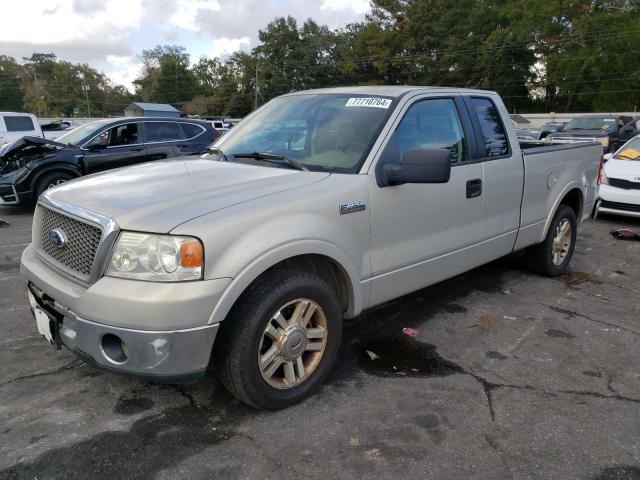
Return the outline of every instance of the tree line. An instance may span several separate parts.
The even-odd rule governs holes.
[[[0,54],[0,111],[27,111],[42,117],[57,117],[122,115],[123,108],[132,101],[133,96],[125,87],[113,84],[108,77],[86,64],[75,64],[57,59],[56,55],[51,53],[34,53],[31,57],[23,58],[20,64],[12,57]]]
[[[525,112],[599,111],[634,110],[640,105],[640,7],[637,0],[402,0],[372,0],[372,9],[364,21],[333,30],[310,19],[301,24],[291,17],[276,18],[258,32],[259,44],[249,52],[237,52],[224,59],[204,57],[193,63],[184,46],[166,45],[142,52],[143,69],[134,83],[136,100],[172,104],[186,114],[242,116],[277,95],[298,90],[346,85],[406,84],[463,87],[495,90],[502,95],[510,111]],[[30,72],[40,73],[42,60],[37,53],[23,65],[11,67],[20,71],[10,93],[5,86],[7,56],[0,58],[0,108],[6,108],[3,98],[21,99],[24,108],[42,108],[42,91],[50,107],[67,113],[70,106],[55,98],[55,82],[47,85]],[[96,95],[96,112],[110,112],[109,105],[120,102],[119,113],[130,98],[123,88],[112,85],[89,67],[56,62],[48,68],[71,68],[62,96],[72,98],[82,108],[82,94],[73,78],[94,78],[89,94]]]

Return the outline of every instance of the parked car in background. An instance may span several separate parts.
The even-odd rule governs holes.
[[[589,142],[595,141],[601,143],[604,152],[614,152],[624,143],[636,135],[640,134],[640,117],[608,115],[587,115],[572,119],[560,132],[548,134],[554,143],[566,143]]]
[[[640,217],[640,134],[626,143],[614,153],[605,155],[604,160],[606,160],[602,168],[599,178],[599,199],[596,206],[596,216],[599,212],[635,217]]]
[[[45,124],[41,124],[41,127],[44,133],[44,138],[55,139],[61,136],[67,132],[77,127],[72,121],[68,120],[64,120],[60,119]]]
[[[229,131],[230,127],[230,125],[221,120],[214,120],[210,122],[215,130],[216,129],[222,135],[223,135]]]
[[[6,112],[0,112],[0,147],[20,138],[26,136],[38,137],[43,138],[44,136],[42,129],[36,118],[33,114],[26,113]]]
[[[97,175],[55,187],[41,196],[34,215],[33,242],[22,253],[21,272],[28,283],[27,293],[40,334],[59,348],[63,344],[89,363],[110,371],[168,382],[192,381],[203,376],[212,361],[229,391],[248,404],[263,409],[285,408],[310,394],[325,379],[337,357],[344,318],[352,318],[365,310],[524,248],[528,266],[537,273],[556,277],[566,272],[574,250],[580,222],[589,218],[594,205],[601,148],[599,143],[520,147],[501,99],[495,92],[448,88],[391,86],[335,88],[292,93],[269,101],[221,138],[202,158],[151,163]]]
[[[521,141],[538,141],[543,140],[551,133],[555,133],[563,129],[567,122],[548,122],[538,128],[524,129],[515,127],[517,137]]]
[[[540,132],[538,136],[540,140],[545,139],[548,135],[552,133],[556,133],[563,130],[568,122],[549,122],[544,124],[538,129],[536,129]]]
[[[141,117],[128,117],[115,120],[111,119],[88,123],[66,133],[55,140],[46,139],[29,136],[22,137],[0,149],[0,204],[17,204],[33,202],[46,189],[80,176],[126,166],[183,155],[200,154],[221,135],[213,129],[210,123],[196,120]]]

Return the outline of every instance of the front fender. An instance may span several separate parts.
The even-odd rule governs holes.
[[[227,315],[240,296],[252,282],[268,269],[285,260],[296,256],[313,254],[320,255],[330,258],[342,268],[346,275],[349,288],[349,300],[345,317],[353,317],[361,312],[365,301],[359,279],[359,273],[347,254],[337,246],[322,240],[301,240],[273,247],[248,261],[245,267],[230,284],[216,305],[209,319],[209,324],[221,322]]]

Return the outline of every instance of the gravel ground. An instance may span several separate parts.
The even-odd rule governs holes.
[[[640,230],[640,221],[609,217],[582,225],[570,273],[556,280],[526,273],[517,254],[369,311],[346,325],[339,362],[325,386],[312,398],[283,412],[257,412],[239,403],[226,393],[213,375],[193,385],[166,386],[104,373],[80,362],[68,350],[54,351],[36,332],[19,272],[19,256],[30,239],[31,210],[0,208],[0,217],[10,221],[10,227],[0,227],[0,458],[0,479],[177,478],[266,478],[575,479],[640,479],[640,242],[617,241],[607,233],[613,227],[628,225]],[[414,338],[402,334],[403,326],[419,330]]]

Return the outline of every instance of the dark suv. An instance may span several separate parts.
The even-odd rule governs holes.
[[[200,154],[221,135],[207,122],[188,119],[133,117],[127,118],[100,120],[83,125],[63,135],[54,141],[35,137],[24,137],[4,146],[0,151],[0,204],[14,204],[31,203],[37,199],[41,193],[50,187],[80,176],[135,164],[178,156]]]
[[[590,141],[600,142],[603,147],[604,152],[614,152],[624,143],[640,133],[640,121],[639,117],[626,116],[620,115],[586,115],[572,119],[560,132],[548,134],[548,139],[550,139],[555,143],[572,143]]]

